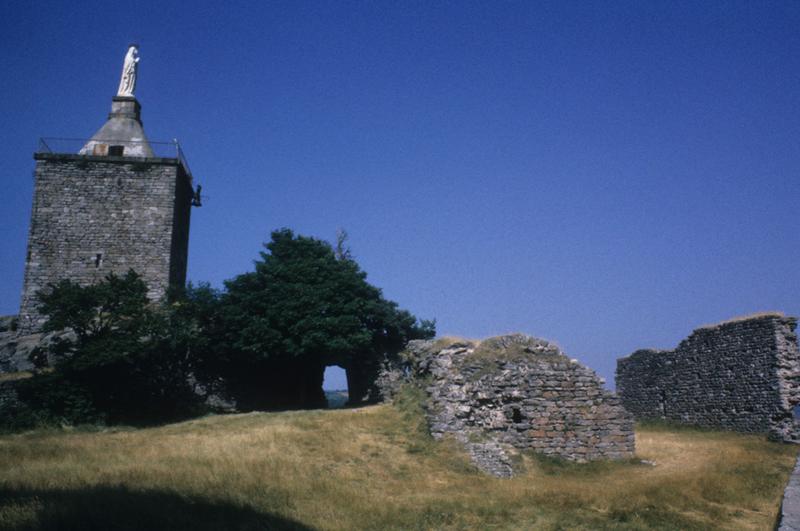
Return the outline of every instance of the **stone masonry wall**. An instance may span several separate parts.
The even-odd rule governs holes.
[[[11,412],[22,409],[26,406],[19,400],[17,392],[18,380],[7,380],[5,381],[0,381],[0,416],[8,415]]]
[[[798,441],[798,431],[792,410],[800,401],[800,353],[795,332],[797,319],[770,314],[697,329],[673,351],[640,350],[617,361],[616,386],[624,407],[638,419],[660,419],[700,426],[746,432],[767,432],[774,438],[789,441]]]
[[[163,296],[170,284],[182,285],[185,281],[192,186],[180,162],[176,159],[83,156],[62,154],[37,154],[34,198],[20,314],[20,328],[22,332],[35,331],[42,322],[36,308],[36,292],[49,284],[67,278],[85,285],[97,282],[110,272],[123,273],[132,268],[142,276],[149,288],[149,297],[154,300]]]
[[[480,343],[464,341],[413,341],[404,356],[410,366],[407,373],[412,380],[424,383],[428,398],[426,409],[432,435],[437,438],[450,434],[464,444],[477,466],[492,475],[507,476],[514,474],[508,449],[528,450],[581,462],[598,459],[616,459],[632,457],[634,452],[633,418],[620,405],[617,396],[603,388],[601,379],[591,370],[566,356],[555,346],[543,340],[516,334],[488,339]],[[382,381],[396,386],[402,378],[384,373]]]
[[[170,252],[169,286],[185,286],[188,263],[188,255],[190,219],[194,190],[191,184],[191,179],[186,173],[182,165],[178,165],[175,186],[172,226],[172,240]]]

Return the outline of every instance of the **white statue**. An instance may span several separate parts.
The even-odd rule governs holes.
[[[136,83],[137,65],[139,61],[138,52],[138,47],[132,44],[129,48],[125,57],[121,78],[117,94],[117,96],[129,97],[133,97]]]

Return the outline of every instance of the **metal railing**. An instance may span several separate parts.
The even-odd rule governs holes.
[[[147,158],[151,157],[168,158],[174,158],[179,160],[190,177],[192,175],[186,158],[177,140],[169,142],[157,141],[103,140],[96,140],[84,138],[64,138],[44,137],[39,139],[36,153],[96,155],[110,156],[114,155],[137,158]]]

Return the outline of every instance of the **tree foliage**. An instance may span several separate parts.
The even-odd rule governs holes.
[[[43,330],[61,332],[47,348],[36,356],[39,360],[45,357],[52,361],[52,371],[30,382],[22,394],[41,409],[70,422],[102,421],[140,423],[181,417],[196,410],[198,400],[191,388],[191,375],[194,363],[191,347],[200,340],[193,318],[178,304],[151,304],[147,297],[147,287],[137,273],[130,271],[122,277],[111,273],[95,285],[81,286],[69,280],[64,280],[39,293],[40,311],[48,318]],[[56,390],[71,397],[54,404],[51,399]]]
[[[339,233],[335,247],[318,239],[296,235],[288,228],[273,232],[253,270],[225,282],[225,290],[218,291],[205,284],[189,286],[157,304],[148,300],[145,282],[133,270],[122,276],[110,274],[95,285],[83,286],[66,279],[39,292],[40,311],[48,318],[43,331],[56,333],[56,339],[33,353],[32,359],[42,372],[19,387],[19,395],[28,405],[32,419],[71,422],[147,423],[179,418],[200,411],[201,393],[213,394],[223,398],[235,397],[241,409],[284,407],[318,407],[325,403],[321,379],[325,366],[338,365],[347,369],[350,382],[363,397],[382,360],[402,349],[409,340],[434,336],[435,322],[419,320],[384,297],[380,289],[370,284],[346,245],[346,232]]]
[[[227,290],[222,298],[223,316],[231,345],[237,350],[259,359],[275,361],[301,359],[326,365],[336,364],[345,365],[361,358],[398,350],[410,339],[433,337],[436,325],[431,321],[418,322],[414,316],[383,297],[381,290],[366,282],[366,275],[348,253],[338,255],[328,243],[311,237],[295,236],[291,230],[283,229],[272,233],[270,242],[265,245],[267,252],[261,252],[254,271],[240,275],[225,283]]]

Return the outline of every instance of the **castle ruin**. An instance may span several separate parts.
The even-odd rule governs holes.
[[[452,435],[466,448],[476,466],[488,473],[502,478],[514,475],[511,453],[523,450],[579,462],[601,459],[625,459],[634,456],[634,418],[623,409],[615,394],[603,388],[603,382],[592,370],[569,358],[556,346],[546,341],[521,334],[514,334],[479,341],[447,340],[411,341],[398,364],[384,371],[379,382],[386,396],[392,396],[402,383],[410,382],[422,386],[427,397],[425,406],[430,432],[436,438]]]
[[[798,319],[777,314],[766,314],[697,329],[674,350],[662,351],[647,349],[638,351],[617,361],[616,384],[623,406],[638,419],[659,419],[697,426],[745,432],[765,432],[775,439],[791,442],[800,442],[800,433],[793,409],[800,403],[800,352],[795,331]]]

